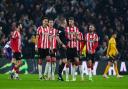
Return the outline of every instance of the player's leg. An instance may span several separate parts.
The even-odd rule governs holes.
[[[52,62],[51,60],[52,64],[52,71],[51,69],[52,73],[52,80],[55,80],[55,76],[56,64],[56,58],[54,57],[52,57]]]
[[[19,79],[19,67],[20,67],[22,63],[22,62],[20,58],[17,62],[17,65],[15,66],[16,70],[15,68],[16,72],[15,73],[15,78],[18,79]]]
[[[50,65],[49,62],[51,61],[46,60],[46,63],[44,73],[44,77],[47,77],[49,65]],[[49,58],[49,60],[50,60],[50,59]]]
[[[51,79],[51,57],[49,51],[49,49],[45,49],[44,52],[44,57],[46,60],[46,64],[44,73],[43,77],[45,80],[50,79]],[[48,74],[48,75],[47,76],[47,74]]]
[[[21,58],[21,53],[20,52],[16,52],[15,54],[14,52],[13,62],[16,64],[14,65],[12,70],[11,73],[11,77],[18,79],[19,79],[19,74],[18,76],[19,70],[19,68],[22,63]],[[15,63],[15,62],[16,62],[17,63]]]
[[[69,81],[69,69],[71,62],[72,64],[72,71],[71,69],[72,73],[72,79],[74,76],[75,67],[74,56],[73,58],[74,54],[73,56],[73,50],[70,48],[68,48],[67,51],[67,57],[66,70],[66,81]]]
[[[22,59],[22,64],[24,65],[20,66],[19,71],[21,71],[19,72],[24,71],[24,74],[28,74],[28,65],[26,59]]]
[[[82,61],[86,58],[84,57],[80,57],[79,64],[79,69],[81,77],[82,82],[84,80],[84,76],[83,72]]]
[[[71,57],[69,55],[71,54],[67,54],[67,58],[66,67],[65,75],[66,73],[66,81],[69,81],[69,69],[71,61]]]
[[[62,60],[61,58],[59,62],[58,73],[58,80],[64,81],[63,77],[62,76],[62,72],[66,63],[66,60],[68,59],[64,58]]]
[[[42,79],[42,59],[40,57],[38,60],[38,67],[39,79]]]
[[[15,53],[11,61],[12,65],[11,64],[11,69],[12,71],[16,63],[16,59],[15,56],[16,55]]]
[[[11,67],[12,70],[12,62],[11,62],[9,63],[8,63],[2,66],[0,69],[5,69],[3,68]]]
[[[42,59],[43,53],[43,49],[38,49],[38,67],[39,79],[42,79]]]
[[[10,79],[14,79],[14,72],[15,74],[14,68],[16,63],[15,54],[13,54],[13,57],[11,63],[12,63],[11,68],[10,75]]]
[[[54,49],[51,53],[51,79],[54,80],[55,80],[55,76],[56,64],[56,49]]]
[[[58,80],[64,81],[62,76],[62,72],[64,68],[64,67],[67,62],[66,50],[64,48],[60,48],[59,51],[60,55],[60,59],[58,71]]]
[[[66,81],[69,81],[69,68],[70,64],[69,60],[67,60],[66,67],[66,72],[65,70],[66,77]]]
[[[21,57],[21,53],[19,52],[17,53],[16,54],[16,62],[17,60],[15,67],[14,65],[14,69],[13,69],[15,73],[15,78],[19,80],[19,74],[18,76],[19,72],[19,67],[21,66],[22,62]]]
[[[83,55],[81,52],[78,52],[79,60],[79,67],[78,65],[81,77],[82,82],[84,79],[84,78],[83,74],[84,76],[83,71],[82,63],[86,58],[86,54]]]
[[[83,82],[84,78],[83,69],[82,65],[82,61],[80,61],[79,64],[78,68],[79,68],[81,79]]]
[[[114,62],[114,67],[116,74],[117,78],[120,78],[124,76],[119,75],[117,63],[116,59]]]
[[[119,74],[117,65],[117,61],[114,61],[114,67],[116,74],[117,77]]]
[[[70,52],[69,56],[70,60],[70,61],[72,64],[72,81],[76,81],[76,73],[75,75],[76,71],[76,70],[78,66],[77,66],[79,61],[77,60],[79,60],[78,57],[75,56],[77,55],[75,51],[77,50],[71,49]],[[71,52],[71,50],[72,50],[72,51]],[[69,74],[69,73],[68,72],[68,74]]]
[[[75,60],[75,69],[74,73],[76,73],[77,69],[79,68],[80,62],[78,55],[74,58]],[[74,80],[76,80],[76,75],[74,75]]]
[[[76,74],[75,74],[79,64],[79,58],[78,57],[74,57],[73,61],[72,62],[72,81],[76,81]]]
[[[92,64],[93,66],[92,61],[90,58],[88,61],[88,68],[89,80],[92,80]]]
[[[75,61],[72,61],[72,81],[76,81],[76,75],[75,74],[76,70],[76,66]]]
[[[94,56],[93,54],[87,54],[87,66],[88,70],[89,80],[92,80],[92,72],[93,66],[93,62],[94,58],[93,60]]]
[[[105,69],[103,76],[105,78],[109,78],[107,75],[107,74],[112,63],[111,60],[113,59],[109,58],[109,60]]]
[[[51,56],[47,56],[46,59],[47,62],[46,63],[44,75],[44,79],[45,79],[48,80],[46,79],[51,80],[51,74],[52,68],[51,70],[52,66],[51,61]],[[48,74],[48,75],[47,76],[47,74]]]
[[[6,64],[0,68],[1,69],[8,68],[6,67],[11,67],[12,65],[12,63],[8,63]]]

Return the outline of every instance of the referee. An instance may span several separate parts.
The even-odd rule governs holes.
[[[64,81],[62,77],[62,72],[65,65],[66,62],[67,64],[67,59],[66,52],[67,48],[66,47],[68,39],[66,38],[65,33],[65,29],[67,25],[66,19],[63,17],[62,16],[59,20],[59,26],[57,23],[58,27],[57,29],[59,30],[58,37],[59,35],[59,45],[58,49],[60,56],[59,66],[58,71],[58,80],[63,81]]]

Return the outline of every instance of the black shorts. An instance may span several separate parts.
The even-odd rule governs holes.
[[[67,51],[67,59],[71,61],[72,62],[73,62],[75,57],[78,57],[77,50],[77,48],[68,48]]]
[[[80,58],[80,51],[77,51],[77,53],[76,57]]]
[[[53,52],[50,51],[50,56],[52,57],[56,57],[56,51],[58,50],[54,49],[53,48]]]
[[[112,62],[113,64],[114,62],[119,60],[119,56],[121,55],[115,55],[117,56],[110,57],[109,56],[108,61]]]
[[[59,58],[62,59],[67,58],[66,51],[66,49],[62,47],[58,49],[59,51]]]
[[[95,54],[91,54],[87,53],[86,56],[87,61],[91,60],[92,62],[93,64],[94,62],[94,60]]]
[[[49,49],[45,49],[39,48],[38,51],[38,57],[39,59],[43,59],[47,57],[45,56],[49,56]]]
[[[19,52],[14,52],[13,54],[13,58],[15,58],[17,60],[21,60],[21,53]]]

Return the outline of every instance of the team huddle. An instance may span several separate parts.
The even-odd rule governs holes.
[[[66,70],[65,72],[66,76],[66,80],[65,81],[76,81],[76,71],[79,67],[80,74],[81,76],[81,80],[84,80],[84,75],[82,69],[82,59],[84,59],[87,61],[87,65],[88,69],[89,80],[92,80],[92,76],[93,66],[95,62],[94,60],[95,54],[99,45],[98,44],[99,38],[96,32],[96,29],[94,25],[92,24],[91,23],[88,27],[88,32],[83,34],[84,33],[81,33],[76,25],[75,26],[74,18],[72,17],[69,18],[68,21],[64,18],[60,19],[59,23],[56,23],[57,25],[56,29],[55,26],[54,28],[55,22],[53,19],[49,19],[45,17],[42,20],[42,25],[38,27],[36,31],[35,44],[35,51],[37,51],[38,55],[38,67],[39,79],[42,80],[42,79],[49,80],[55,80],[56,60],[56,55],[58,51],[59,53],[59,66],[57,72],[58,76],[58,80],[64,81],[64,80],[62,76],[62,72],[65,66],[66,66]],[[15,30],[11,33],[10,44],[13,53],[12,62],[12,68],[10,74],[10,78],[13,79],[19,79],[19,74],[18,76],[19,70],[19,68],[22,63],[21,59],[22,59],[21,55],[22,51],[22,41],[21,36],[22,34],[20,33],[22,29],[22,25],[21,24],[17,24],[17,26]],[[103,75],[104,78],[109,78],[107,75],[107,73],[112,63],[114,63],[114,67],[116,72],[116,76],[118,77],[122,77],[123,76],[119,75],[117,65],[117,60],[116,60],[119,53],[116,47],[116,39],[115,41],[117,34],[115,33],[113,33],[108,43],[107,53],[106,55],[108,58],[108,64]],[[71,63],[72,65],[72,71],[71,69],[72,75],[72,80],[69,80],[69,68]],[[42,75],[42,65],[44,59],[46,62],[44,73]]]

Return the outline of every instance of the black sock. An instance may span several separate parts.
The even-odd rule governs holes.
[[[62,62],[62,64],[59,64],[58,74],[62,74],[63,69],[65,65],[66,64]]]

